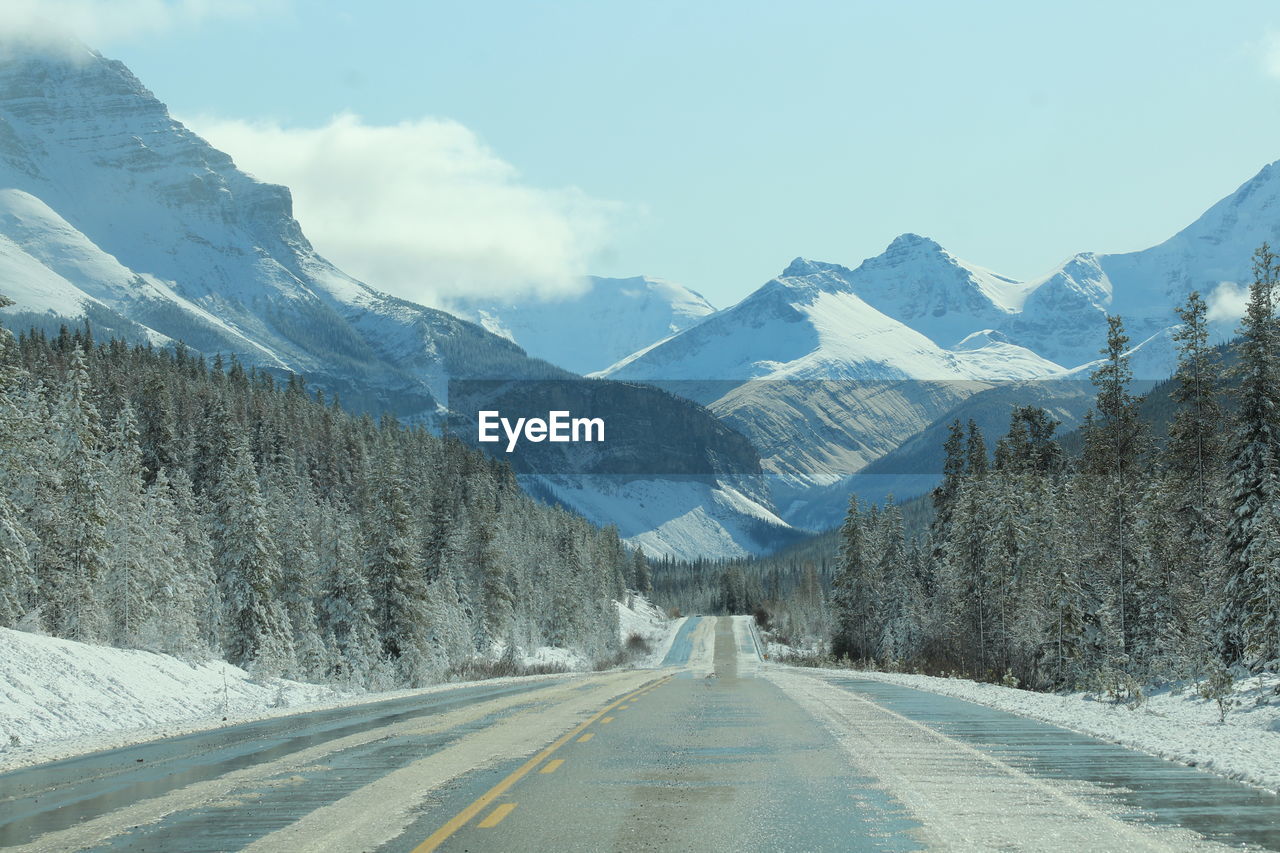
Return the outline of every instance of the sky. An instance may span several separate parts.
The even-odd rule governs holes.
[[[255,175],[293,188],[297,216],[319,250],[375,286],[437,304],[462,294],[571,293],[582,274],[655,276],[684,283],[723,307],[743,297],[800,256],[855,266],[904,232],[923,233],[964,259],[1016,278],[1035,278],[1078,251],[1135,251],[1166,239],[1280,155],[1280,8],[1266,2],[815,2],[389,2],[154,0],[7,0],[0,24],[39,14],[68,24],[90,45],[126,63],[173,112]]]

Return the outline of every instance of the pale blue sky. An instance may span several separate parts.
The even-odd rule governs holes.
[[[1280,8],[1271,3],[782,2],[368,2],[356,5],[296,0],[257,14],[175,24],[160,34],[106,39],[102,51],[127,63],[176,114],[315,127],[346,111],[375,126],[434,117],[459,121],[519,174],[520,183],[552,191],[574,186],[588,197],[617,203],[584,264],[598,275],[648,274],[683,282],[725,306],[765,281],[797,254],[854,266],[906,230],[928,235],[968,260],[1018,278],[1038,275],[1074,252],[1133,250],[1163,240],[1280,154]]]

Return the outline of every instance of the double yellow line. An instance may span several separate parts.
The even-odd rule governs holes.
[[[602,709],[535,755],[522,765],[457,814],[414,849],[411,853],[430,853],[508,790],[517,782],[563,746],[614,709],[632,700],[643,692],[653,689],[674,676],[668,675],[614,701]]]

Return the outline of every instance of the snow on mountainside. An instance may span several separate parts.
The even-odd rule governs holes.
[[[257,181],[237,169],[231,159],[172,119],[164,106],[122,65],[81,46],[50,52],[6,44],[0,55],[0,268],[4,287],[18,304],[6,311],[27,323],[48,314],[104,320],[110,329],[153,341],[180,340],[201,351],[235,353],[248,364],[309,374],[316,385],[338,391],[352,404],[412,416],[434,413],[449,376],[461,371],[501,368],[536,375],[551,369],[528,359],[518,347],[454,317],[382,294],[342,273],[315,252],[292,217],[289,190]]]
[[[289,190],[254,179],[168,114],[167,110],[125,66],[81,45],[59,45],[51,50],[0,40],[0,289],[17,303],[0,311],[6,325],[19,328],[91,321],[100,339],[111,335],[162,345],[180,341],[204,354],[234,354],[248,366],[305,374],[311,385],[338,394],[346,407],[431,422],[441,416],[450,378],[571,379],[573,374],[528,355],[513,341],[451,315],[384,294],[338,270],[313,249],[293,217]],[[699,296],[676,286],[643,280],[619,287],[615,295],[634,292],[651,326],[637,335],[662,334],[711,310]],[[739,519],[742,508],[721,510],[709,524],[725,526],[719,539],[734,542],[727,554],[763,547],[754,530],[755,510]],[[596,509],[590,487],[576,495],[583,511],[604,523],[627,521]],[[713,480],[679,490],[681,501],[692,500],[691,488],[710,506],[720,486]],[[595,495],[602,506],[626,515],[611,493]],[[561,325],[557,334],[575,344],[586,338]],[[611,316],[633,317],[621,302]]]
[[[530,489],[535,495],[540,489],[550,493],[556,502],[600,524],[615,523],[626,542],[643,547],[647,556],[691,560],[701,556],[739,557],[767,553],[796,538],[795,532],[772,510],[767,488],[756,478],[727,478],[711,483],[699,478],[649,478],[597,476],[575,477],[539,477],[539,488]]]
[[[1146,250],[1122,254],[1080,253],[1041,278],[1022,283],[960,260],[930,239],[907,233],[855,269],[801,258],[741,302],[686,331],[633,353],[598,375],[665,382],[669,389],[699,399],[754,441],[766,468],[777,477],[773,496],[784,517],[798,522],[811,487],[830,487],[897,446],[986,383],[1047,377],[1088,378],[1106,341],[1107,313],[1123,315],[1132,344],[1131,363],[1136,379],[1167,378],[1175,363],[1171,333],[1177,322],[1175,310],[1192,290],[1199,290],[1213,304],[1219,287],[1249,281],[1252,250],[1265,241],[1280,243],[1280,163],[1272,163],[1169,240]],[[1221,310],[1214,331],[1219,340],[1231,336],[1236,320]],[[796,380],[860,381],[871,385],[833,390]]]
[[[932,240],[913,234],[903,234],[894,240],[881,255],[869,259],[853,271],[832,265],[808,262],[810,266],[830,269],[846,282],[852,290],[870,305],[925,335],[942,346],[949,347],[971,335],[976,330],[998,328],[1011,315],[1020,311],[1030,289],[1027,285],[958,259]]]
[[[876,309],[858,292],[863,289],[887,299],[894,294],[893,282],[923,279],[905,270],[898,240],[891,249],[899,261],[878,266],[889,276],[874,287],[859,287],[865,273],[798,258],[780,275],[734,306],[714,314],[696,326],[629,357],[600,374],[610,378],[656,381],[673,392],[697,399],[753,441],[761,454],[763,467],[775,477],[775,505],[785,508],[803,489],[836,482],[894,447],[965,397],[995,381],[1027,379],[1060,373],[1062,368],[994,332],[961,335],[953,323],[957,346],[948,350],[908,324]],[[963,304],[974,319],[998,321],[998,312],[984,310],[975,299],[946,299],[941,304]],[[939,257],[936,252],[924,252],[923,277]],[[992,284],[991,288],[1016,301],[1015,288]],[[931,318],[933,309],[919,308],[918,319]],[[912,301],[898,293],[899,306]]]
[[[514,341],[533,356],[579,374],[603,370],[625,356],[691,326],[716,310],[700,294],[679,284],[649,277],[615,278],[588,277],[585,289],[576,295],[546,300],[531,298],[516,300],[468,300],[451,302],[449,309],[494,333]]]
[[[1118,254],[1081,253],[1072,258],[1046,276],[1027,285],[1031,288],[1022,312],[1000,327],[1014,340],[1072,368],[1096,359],[1106,335],[1105,313],[1123,315],[1131,340],[1143,344],[1143,356],[1134,360],[1135,376],[1150,379],[1166,378],[1172,361],[1163,338],[1177,322],[1175,310],[1193,289],[1210,299],[1224,282],[1243,284],[1251,280],[1251,254],[1261,243],[1280,241],[1280,163],[1272,163],[1168,240],[1144,250]],[[1217,339],[1230,338],[1236,324],[1234,317],[1220,316],[1214,330]]]

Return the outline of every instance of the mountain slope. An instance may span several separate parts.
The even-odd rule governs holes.
[[[869,289],[862,272],[798,258],[782,273],[736,305],[712,315],[694,327],[628,357],[599,375],[611,378],[650,381],[702,403],[749,438],[760,451],[764,468],[774,477],[775,504],[785,510],[806,489],[836,482],[892,449],[964,398],[994,382],[1033,378],[1061,372],[1060,367],[992,332],[966,336],[947,350],[913,327],[876,309],[857,291],[870,290],[885,303],[906,304],[888,279]],[[974,317],[996,321],[1000,314],[967,297],[964,304]],[[902,281],[902,264],[885,264],[893,280]],[[916,318],[932,316],[922,302]],[[924,254],[940,259],[939,252],[925,248]]]
[[[903,234],[894,240],[882,254],[867,260],[854,271],[838,268],[851,289],[869,304],[945,347],[952,347],[979,330],[1000,328],[1010,317],[1021,310],[1030,289],[1027,285],[956,258],[933,240],[913,234]]]
[[[9,312],[79,315],[76,306],[99,305],[142,326],[152,340],[181,340],[202,351],[235,353],[249,365],[305,373],[319,386],[342,392],[351,403],[413,417],[432,416],[444,396],[448,376],[498,370],[516,375],[555,373],[550,367],[531,360],[515,345],[447,314],[387,296],[347,276],[316,253],[293,218],[289,190],[257,181],[237,169],[231,159],[170,118],[165,107],[122,65],[82,46],[52,51],[6,49],[0,63],[0,255],[11,270],[6,282],[19,304]]]
[[[700,294],[681,285],[649,277],[615,278],[587,277],[584,290],[576,295],[547,300],[531,298],[516,300],[460,300],[449,304],[450,310],[521,346],[531,355],[579,374],[602,370],[631,353],[696,324],[715,310]]]
[[[626,357],[600,375],[619,378],[681,381],[678,391],[703,402],[757,443],[767,469],[778,477],[773,495],[785,518],[810,524],[814,506],[831,503],[810,488],[844,489],[844,478],[893,450],[983,384],[1052,376],[1088,378],[1105,343],[1108,313],[1123,315],[1133,347],[1130,360],[1137,379],[1155,380],[1168,376],[1175,363],[1171,333],[1177,322],[1175,310],[1194,288],[1210,299],[1226,283],[1248,282],[1252,250],[1264,241],[1280,241],[1280,163],[1272,163],[1169,240],[1143,251],[1119,254],[1080,253],[1038,279],[1022,283],[960,260],[928,238],[906,233],[855,269],[802,259],[734,307],[710,317],[697,326]],[[1216,337],[1229,337],[1236,320],[1228,310],[1214,310]],[[800,387],[797,379],[871,383],[857,388]],[[1041,395],[1035,401],[1072,410],[1080,405],[1071,393],[1061,400]],[[894,384],[926,380],[928,388]],[[786,380],[786,386],[751,380]]]
[[[1177,323],[1175,310],[1193,289],[1208,298],[1225,282],[1245,284],[1251,280],[1251,255],[1261,243],[1280,241],[1280,162],[1271,163],[1168,240],[1144,250],[1115,254],[1082,253],[1073,257],[1046,276],[1029,284],[1030,291],[1022,312],[1002,327],[1012,338],[1072,368],[1095,359],[1106,335],[1105,313],[1120,314],[1134,343],[1160,336]],[[1149,379],[1165,378],[1169,361],[1166,353],[1135,365],[1136,376]],[[1227,312],[1217,312],[1214,333],[1220,340],[1231,336],[1236,319]]]
[[[529,356],[516,343],[449,314],[384,294],[340,271],[315,251],[293,217],[289,190],[258,181],[238,170],[232,160],[170,117],[166,108],[122,65],[78,44],[45,49],[0,45],[0,289],[17,303],[0,311],[7,324],[54,326],[89,319],[99,332],[162,345],[180,341],[203,353],[235,354],[244,364],[272,371],[305,374],[312,386],[337,394],[348,408],[379,413],[387,410],[412,421],[437,424],[443,415],[451,379],[577,380],[572,373]],[[765,548],[757,518],[771,515],[765,494],[763,506],[728,507],[707,524],[724,529],[703,539],[736,555]],[[580,480],[574,506],[601,523],[632,523],[615,493]],[[704,482],[670,487],[682,500],[714,503],[721,487],[714,464]],[[697,315],[697,300],[655,285],[673,315]],[[662,457],[664,436],[654,434],[641,450]],[[690,412],[710,427],[720,427],[708,412]]]

